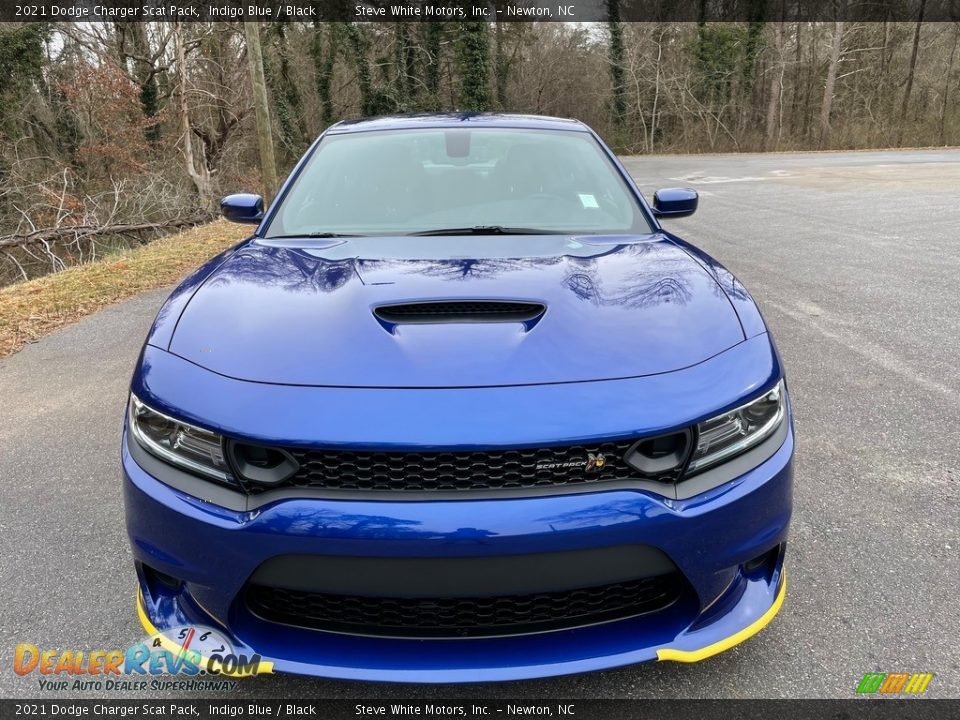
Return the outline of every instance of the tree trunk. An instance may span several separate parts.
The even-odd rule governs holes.
[[[429,97],[430,109],[435,110],[440,109],[441,41],[444,28],[444,23],[438,21],[428,22],[425,29],[426,37],[425,41],[427,60],[425,71],[425,83]]]
[[[140,100],[145,118],[152,119],[156,117],[160,110],[160,95],[156,75],[156,70],[152,61],[153,52],[146,33],[146,23],[122,23],[124,31],[128,36],[123,38],[131,43],[129,52],[124,43],[122,51],[132,64],[131,70],[140,87]],[[146,139],[155,145],[160,139],[160,122],[145,127],[144,131]]]
[[[913,41],[912,51],[899,119],[896,143],[897,147],[902,146],[903,138],[909,107],[909,103],[914,81],[916,64],[917,63],[921,30],[925,10],[926,0],[921,0]]]
[[[292,76],[285,22],[281,21],[269,25],[267,52],[262,54],[264,75],[272,103],[273,113],[282,147],[287,151],[287,161],[294,160],[302,154],[305,143],[306,129],[303,122],[302,101],[298,87]],[[271,45],[274,51],[272,56],[270,52]]]
[[[194,226],[211,221],[212,215],[207,212],[186,217],[170,219],[156,222],[124,223],[105,225],[66,225],[40,229],[27,233],[0,236],[0,249],[3,249],[64,241],[76,242],[83,239],[113,235],[138,235],[142,233],[163,231]]]
[[[507,109],[507,98],[508,66],[504,44],[504,39],[505,31],[503,22],[498,20],[494,22],[495,34],[495,76],[497,103],[499,109],[503,110]]]
[[[947,112],[949,105],[949,95],[955,57],[960,41],[960,24],[955,24],[955,28],[954,41],[949,58],[947,71],[944,82],[943,102],[941,112],[939,127],[940,141],[941,145],[947,145],[946,138],[945,125]]]
[[[412,47],[406,22],[394,22],[394,72],[398,110],[402,112],[409,112],[411,108],[411,101],[413,90],[413,72],[408,61],[408,53]]]
[[[459,104],[461,110],[488,111],[490,103],[489,82],[490,71],[488,30],[486,21],[478,22],[461,22],[456,43],[458,70],[460,81]]]
[[[417,79],[420,74],[418,70],[418,51],[417,44],[412,38],[408,36],[404,54],[404,68],[406,83],[406,93],[411,104],[411,109],[416,109],[420,93],[420,85],[417,83]]]
[[[778,130],[779,126],[781,97],[783,85],[783,78],[785,71],[785,65],[783,55],[783,22],[779,22],[774,25],[774,51],[775,57],[771,72],[766,117],[766,127],[764,149],[768,150],[774,147],[779,140]]]
[[[888,55],[889,41],[889,22],[885,19],[883,22],[883,34],[882,45],[880,51],[880,73],[884,82],[886,82],[889,68],[889,59]]]
[[[243,22],[246,41],[250,78],[253,91],[253,102],[255,111],[262,180],[265,204],[269,205],[277,191],[277,179],[270,114],[269,109],[258,23],[254,22]]]
[[[798,128],[802,127],[802,122],[798,117],[800,110],[800,101],[802,86],[802,22],[795,22],[796,48],[796,52],[794,64],[795,69],[794,73],[792,98],[790,116],[790,128],[791,134],[797,135]]]
[[[316,87],[322,110],[321,118],[325,127],[333,123],[334,117],[331,89],[336,51],[337,32],[335,23],[328,23],[326,49],[324,53],[323,37],[324,33],[322,26],[316,20],[314,23],[311,49],[314,65]]]
[[[766,23],[766,0],[751,0],[748,4],[748,12],[750,19],[748,23],[744,45],[742,65],[740,76],[740,106],[738,110],[738,126],[742,132],[758,120],[756,110],[757,103],[756,88],[760,55],[763,45],[763,36]]]
[[[622,127],[626,120],[627,106],[625,86],[625,52],[623,36],[623,26],[620,20],[619,0],[607,0],[608,28],[610,36],[609,53],[609,64],[612,89],[612,105],[611,110],[614,124],[618,127]]]
[[[362,29],[358,24],[347,22],[342,25],[349,41],[357,74],[357,80],[360,97],[361,112],[364,116],[374,114],[374,105],[372,95],[372,83],[370,66],[367,56],[367,42]]]
[[[821,108],[819,148],[823,148],[829,139],[830,129],[830,118],[838,66],[841,53],[842,40],[844,23],[838,20],[834,25],[834,32],[828,69]]]
[[[656,29],[657,33],[657,54],[655,62],[654,85],[654,93],[652,103],[650,128],[649,133],[649,152],[653,154],[656,138],[658,121],[659,103],[661,91],[661,81],[664,37],[666,31],[662,25],[658,24]]]
[[[176,20],[173,31],[178,81],[176,87],[177,108],[179,115],[185,167],[188,175],[193,183],[197,193],[200,205],[205,211],[213,206],[213,196],[209,170],[206,162],[201,158],[199,163],[196,162],[192,139],[193,133],[190,120],[187,96],[187,81],[186,54],[183,36],[183,23]]]

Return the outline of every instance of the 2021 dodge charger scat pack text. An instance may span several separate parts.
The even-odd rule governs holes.
[[[227,219],[257,225],[253,236],[207,263],[172,292],[153,324],[133,376],[122,448],[127,523],[139,581],[139,615],[150,633],[191,626],[213,628],[241,653],[276,671],[340,678],[422,682],[505,680],[581,672],[652,660],[695,661],[725,650],[759,631],[778,612],[785,593],[784,553],[792,500],[793,431],[790,401],[780,359],[751,295],[722,265],[660,226],[660,219],[693,213],[698,195],[690,189],[658,190],[650,207],[618,160],[593,131],[576,121],[526,116],[447,114],[366,119],[335,124],[307,151],[267,211],[257,195],[229,195],[221,204]]]

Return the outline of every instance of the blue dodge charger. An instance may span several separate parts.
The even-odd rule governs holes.
[[[244,654],[262,657],[261,669],[338,678],[424,682],[507,680],[589,671],[651,660],[691,662],[722,652],[758,632],[777,614],[785,594],[784,552],[791,509],[794,440],[790,401],[778,351],[751,296],[737,279],[714,259],[661,227],[660,220],[694,213],[698,197],[692,189],[660,189],[649,206],[620,162],[593,131],[577,121],[512,115],[442,114],[378,118],[337,123],[313,144],[267,210],[257,195],[231,195],[221,202],[226,218],[257,226],[250,238],[208,262],[176,289],[156,316],[133,376],[122,449],[127,524],[139,582],[138,613],[150,633],[192,626],[213,628]]]

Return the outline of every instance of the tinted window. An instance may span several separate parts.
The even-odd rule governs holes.
[[[354,234],[407,234],[447,228],[497,225],[583,234],[651,232],[649,226],[625,184],[592,136],[583,132],[460,128],[369,132],[326,136],[314,153],[288,193],[267,232],[267,237],[323,232]]]

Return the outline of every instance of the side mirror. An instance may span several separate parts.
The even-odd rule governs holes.
[[[653,210],[654,216],[658,218],[676,218],[690,216],[695,212],[698,206],[698,193],[690,188],[667,188],[656,191],[654,195]]]
[[[259,224],[264,217],[264,205],[262,197],[258,195],[245,193],[227,195],[221,201],[220,206],[223,217],[232,222],[246,224]]]

